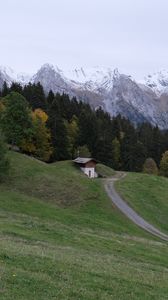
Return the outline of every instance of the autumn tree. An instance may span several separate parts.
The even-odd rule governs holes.
[[[21,149],[25,152],[32,154],[39,159],[48,162],[52,153],[51,139],[51,135],[49,130],[46,126],[46,123],[48,119],[48,115],[41,109],[36,109],[35,111],[31,113],[32,119],[32,135],[29,140],[23,139],[21,146]]]
[[[164,152],[166,153],[163,153],[162,158],[160,164],[160,174],[166,177],[168,177],[168,151]]]
[[[3,101],[0,101],[0,119],[2,115],[2,113],[5,108]]]
[[[79,135],[78,118],[75,116],[74,115],[70,122],[66,121],[65,123],[66,125],[67,131],[69,142],[69,144],[71,156],[73,159],[76,155],[77,145],[78,135]]]
[[[120,169],[121,165],[121,154],[120,143],[118,139],[117,140],[117,136],[112,142],[112,152],[113,164],[113,168],[117,170],[118,169]]]
[[[158,175],[158,168],[156,164],[156,163],[153,158],[147,158],[145,161],[145,162],[143,166],[143,172],[149,174]]]

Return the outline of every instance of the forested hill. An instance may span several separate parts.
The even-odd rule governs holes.
[[[55,96],[51,90],[46,97],[40,83],[36,84],[29,84],[23,87],[17,83],[13,83],[9,89],[5,83],[0,94],[0,122],[1,130],[9,144],[13,146],[18,146],[22,152],[36,157],[47,162],[71,159],[80,154],[80,156],[92,156],[107,165],[115,169],[120,169],[130,171],[141,171],[146,158],[152,157],[158,166],[162,155],[168,148],[168,131],[162,131],[157,127],[153,127],[147,123],[141,124],[135,128],[133,124],[128,120],[118,115],[117,117],[111,118],[109,114],[100,109],[93,111],[87,103],[77,101],[75,97],[71,99],[67,94],[56,94]]]

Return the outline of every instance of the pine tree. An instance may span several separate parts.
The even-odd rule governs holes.
[[[5,178],[8,173],[9,169],[9,160],[7,158],[7,147],[5,145],[1,132],[0,133],[0,182]]]
[[[65,160],[71,158],[70,151],[70,147],[67,130],[66,128],[64,119],[61,117],[59,105],[57,99],[55,98],[50,108],[49,113],[48,125],[50,129],[51,133],[51,137],[53,149],[52,160]]]
[[[46,111],[46,100],[43,87],[42,86],[40,83],[34,84],[29,83],[29,84],[25,86],[23,90],[23,94],[26,99],[29,103],[33,110],[38,109],[36,108],[40,108],[45,111]]]
[[[10,92],[16,92],[22,95],[23,94],[23,90],[21,84],[17,83],[18,82],[13,82],[11,86],[10,87]]]
[[[13,145],[17,145],[19,148],[21,144],[23,139],[27,139],[32,133],[32,124],[28,104],[24,97],[19,94],[15,92],[11,92],[9,95],[4,98],[4,101],[5,109],[3,109],[1,116],[1,127],[6,138],[8,142],[9,143]]]
[[[54,100],[54,96],[55,97],[53,92],[52,91],[51,89],[48,94],[47,98],[46,102],[47,100],[47,105],[50,106],[51,106]]]
[[[8,95],[10,91],[6,82],[6,80],[3,84],[2,91],[1,92],[1,96],[4,97]]]
[[[134,146],[136,145],[137,141],[137,137],[136,132],[134,128],[128,120],[127,124],[125,124],[125,130],[124,135],[121,141],[121,153],[122,165],[122,169],[128,171],[134,171],[134,159],[135,151]]]
[[[80,157],[90,158],[91,156],[91,154],[87,146],[88,145],[82,145],[84,146],[79,146],[76,150],[75,157],[81,156]]]
[[[97,125],[96,118],[95,114],[90,112],[91,111],[83,110],[82,111],[79,117],[79,132],[78,143],[80,146],[87,145],[88,148],[91,153],[94,153],[95,143],[97,139]]]

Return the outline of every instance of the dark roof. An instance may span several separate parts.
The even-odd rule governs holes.
[[[97,163],[97,161],[95,159],[91,158],[85,158],[79,157],[74,160],[72,161],[79,164],[85,164],[91,161],[93,161]]]

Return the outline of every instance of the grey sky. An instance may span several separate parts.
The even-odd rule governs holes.
[[[168,35],[167,31],[168,27],[168,0],[24,0],[0,0],[0,64],[10,66],[17,71],[32,72],[36,71],[42,64],[47,62],[57,65],[61,68],[66,69],[83,66],[83,67],[102,66],[118,67],[120,71],[128,73],[140,78],[147,73],[156,71],[163,68],[168,68]]]

